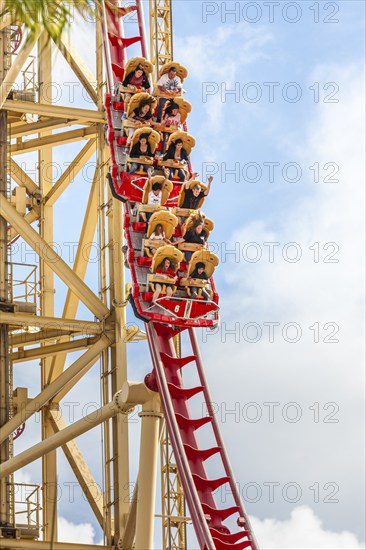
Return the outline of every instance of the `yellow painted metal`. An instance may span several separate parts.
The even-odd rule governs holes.
[[[125,271],[122,252],[122,232],[123,222],[121,202],[111,198],[110,190],[108,189],[109,202],[112,206],[108,212],[108,242],[109,248],[110,300],[115,312],[115,344],[111,349],[111,383],[112,393],[116,392],[118,388],[122,387],[127,380],[127,355],[126,320]],[[129,504],[129,424],[123,421],[123,417],[117,416],[112,421],[112,435],[114,451],[113,469],[114,477],[114,485],[115,515],[114,519],[115,539],[119,540],[124,530],[128,516]]]
[[[22,48],[18,53],[14,62],[11,66],[6,75],[2,80],[0,87],[0,109],[4,107],[5,103],[11,100],[5,101],[11,89],[14,85],[19,74],[24,64],[31,52],[37,41],[39,34],[37,34],[34,39],[27,41]],[[17,103],[16,101],[11,103]]]
[[[154,519],[158,453],[159,428],[162,415],[159,395],[157,393],[154,398],[143,405],[141,413],[138,414],[142,418],[141,425],[140,455],[138,479],[139,481],[136,518],[136,531],[135,546],[136,550],[144,550],[153,548]]]
[[[104,500],[98,484],[92,474],[81,452],[73,438],[65,443],[62,447],[64,453],[86,498],[90,505],[99,524],[103,528],[104,526]],[[50,420],[55,433],[58,433],[67,428],[67,424],[59,410],[50,410]]]
[[[150,26],[150,59],[154,66],[154,80],[157,81],[158,77],[158,73],[161,66],[173,60],[172,22],[172,4],[171,0],[149,0]]]
[[[28,212],[24,218],[25,221],[29,226],[40,217],[40,210],[37,206],[33,206],[33,208]],[[16,239],[19,234],[17,230],[13,227],[11,225],[9,233],[9,242],[11,242],[15,239]]]
[[[34,103],[27,101],[13,100],[7,99],[2,107],[10,112],[19,112],[31,114],[36,114],[42,116],[54,117],[72,119],[83,124],[104,123],[105,121],[105,113],[103,112],[85,109],[52,105],[48,105],[44,103]]]
[[[7,423],[11,404],[11,367],[9,361],[8,327],[5,324],[0,327],[0,427]],[[8,276],[9,272],[7,260],[8,254],[8,234],[6,220],[0,217],[0,300],[6,303],[9,299]],[[7,130],[8,118],[6,112],[0,110],[0,192],[5,195],[9,194],[7,173],[8,155],[8,147]],[[10,494],[9,478],[4,478],[0,483],[0,522],[8,523],[11,518]],[[10,42],[8,33],[0,31],[0,83],[5,79],[9,66],[6,61],[8,60],[7,54]],[[11,455],[11,442],[9,440],[0,445],[0,464],[8,460]]]
[[[0,324],[8,324],[15,327],[31,327],[35,332],[41,328],[58,330],[62,331],[64,330],[85,335],[90,334],[101,334],[103,331],[103,327],[100,323],[92,321],[70,319],[47,316],[33,315],[25,313],[17,313],[1,312],[0,320]]]
[[[42,117],[42,120],[36,122],[24,123],[23,121],[11,124],[10,126],[11,130],[11,138],[17,138],[35,134],[38,133],[42,134],[42,133],[72,125],[78,124],[83,122],[70,118]]]
[[[32,194],[36,192],[41,192],[38,186],[22,168],[17,164],[15,160],[11,158],[10,161],[10,169],[9,169],[11,177],[15,180],[17,184],[21,186],[26,188],[29,194]]]
[[[162,546],[163,550],[186,550],[186,526],[189,520],[185,512],[185,501],[183,487],[178,471],[167,429],[165,427],[160,440],[161,483],[162,513]],[[174,337],[174,344],[177,356],[181,357],[181,337],[178,335]]]
[[[47,264],[49,264],[54,273],[58,275],[95,315],[100,319],[109,315],[109,310],[94,293],[72,270],[47,242],[53,243],[51,239],[47,240],[43,238],[31,227],[24,220],[8,202],[5,198],[0,202],[0,213],[19,233],[24,239]]]
[[[98,170],[95,170],[91,189],[90,190],[88,202],[81,231],[78,242],[73,269],[74,273],[83,280],[85,276],[90,252],[90,243],[92,243],[96,231],[98,211]],[[80,299],[68,288],[63,311],[63,316],[67,318],[75,318]],[[66,357],[65,353],[59,353],[52,360],[51,372],[58,376],[63,370]]]
[[[128,377],[126,348],[128,342],[145,339],[145,334],[137,327],[126,327],[126,287],[123,255],[121,251],[123,221],[121,204],[105,192],[105,178],[109,163],[108,150],[105,145],[103,126],[105,119],[103,101],[105,89],[102,65],[102,36],[97,24],[96,41],[97,70],[94,79],[80,61],[70,45],[61,44],[61,50],[70,66],[96,104],[96,110],[55,105],[50,101],[37,102],[8,99],[2,90],[4,106],[12,122],[11,128],[17,141],[12,145],[12,155],[39,152],[39,185],[12,159],[13,180],[27,192],[26,202],[29,212],[22,218],[6,200],[1,212],[11,226],[8,237],[12,239],[19,234],[39,254],[41,270],[41,315],[5,312],[1,323],[11,331],[21,329],[20,335],[10,333],[10,343],[13,348],[13,359],[19,364],[36,357],[42,358],[42,387],[40,393],[27,403],[27,412],[22,406],[5,426],[2,435],[9,435],[16,425],[43,408],[42,437],[45,442],[63,427],[62,421],[56,422],[57,404],[98,359],[102,357],[102,383],[103,405],[111,401],[111,394],[125,383]],[[64,451],[74,472],[88,499],[99,523],[103,526],[104,540],[109,545],[116,544],[124,534],[127,518],[131,519],[129,538],[136,528],[130,529],[139,514],[137,540],[139,546],[151,538],[151,522],[154,515],[154,474],[157,466],[145,460],[141,471],[152,471],[152,478],[142,480],[142,494],[146,495],[146,504],[137,512],[137,503],[129,503],[129,449],[128,424],[119,415],[112,420],[104,420],[104,483],[101,508],[88,494],[87,485],[93,478],[75,442],[64,443]],[[72,269],[56,256],[49,244],[53,239],[53,207],[62,204],[59,199],[78,171],[96,151],[96,170],[89,197],[74,264]],[[42,165],[52,161],[53,149],[81,139],[87,139],[86,143],[71,165],[57,181],[45,182],[42,177]],[[172,58],[170,1],[156,0],[154,4],[159,21],[157,41],[158,66]],[[44,509],[45,527],[44,536],[47,541],[17,541],[17,548],[49,548],[51,538],[53,550],[94,549],[94,545],[77,545],[58,543],[54,519],[55,507],[46,505]],[[96,296],[84,282],[89,259],[85,255],[85,245],[94,239],[98,215],[100,240],[99,272],[100,278],[100,297]],[[48,501],[56,500],[50,485],[56,481],[55,451],[51,450],[43,461],[42,487]],[[157,427],[160,418],[143,417],[142,456],[147,448],[153,449],[154,461],[157,453]],[[56,319],[53,308],[54,290],[53,279],[55,273],[69,286],[62,317]],[[52,60],[48,46],[37,51],[40,80],[44,85],[52,81]],[[80,299],[84,302],[101,322],[75,320]],[[66,353],[93,345],[67,369],[63,372]],[[8,82],[13,82],[27,56],[24,51],[14,65]],[[40,117],[36,122],[26,124],[20,119],[25,112]],[[56,133],[52,130],[74,125],[86,126]],[[144,513],[148,514],[149,531],[143,533]],[[44,453],[47,445],[41,442],[39,449]],[[23,136],[32,136],[27,142],[22,142]],[[29,225],[39,219],[39,227]],[[38,333],[26,332],[36,328],[40,329]],[[81,337],[79,341],[73,340],[74,335]],[[27,348],[39,344],[38,348]]]
[[[52,206],[80,171],[83,168],[95,151],[96,139],[90,139],[81,150],[48,192],[45,197],[45,201],[48,206]]]
[[[97,81],[94,75],[89,69],[84,61],[80,56],[77,50],[70,44],[67,45],[63,39],[58,45],[61,52],[65,58],[70,67],[71,67],[86,91],[95,104],[97,104]]]
[[[45,541],[25,540],[7,539],[5,549],[28,550],[96,550],[115,550],[115,546],[105,546],[86,544],[78,544],[66,542],[53,542],[51,545],[51,541],[47,540]]]
[[[43,341],[49,341],[60,337],[60,335],[70,336],[72,332],[68,330],[64,330],[60,328],[56,330],[41,330],[34,333],[28,333],[22,332],[20,333],[10,334],[9,339],[9,346],[13,348],[17,348],[21,349],[26,346],[38,344]]]
[[[11,355],[11,359],[13,363],[26,361],[46,357],[53,356],[60,352],[66,351],[70,352],[75,351],[79,351],[90,347],[98,340],[98,336],[93,338],[83,338],[75,340],[71,342],[65,342],[42,346],[24,351],[24,350],[16,352]]]
[[[110,339],[103,335],[99,340],[67,369],[57,378],[46,387],[22,409],[17,412],[0,430],[0,442],[4,441],[11,433],[27,419],[37,412],[45,405],[50,402],[53,397],[70,383],[69,388],[73,387],[78,374],[85,374],[92,364],[97,360],[99,356],[111,343]]]
[[[97,130],[95,126],[89,126],[87,127],[69,131],[41,137],[36,139],[32,139],[22,142],[17,142],[10,147],[11,154],[14,155],[22,154],[51,148],[53,146],[58,146],[89,138],[95,136]]]

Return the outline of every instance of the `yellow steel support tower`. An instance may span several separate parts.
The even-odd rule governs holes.
[[[15,56],[10,54],[10,19],[6,14],[0,21],[0,336],[0,464],[0,529],[8,548],[52,548],[56,550],[70,550],[70,544],[59,542],[57,500],[57,449],[61,448],[90,507],[91,512],[103,530],[105,548],[144,549],[152,547],[152,527],[155,508],[156,466],[160,436],[161,450],[163,548],[186,548],[184,498],[171,447],[164,428],[159,399],[141,384],[128,383],[127,344],[146,337],[137,327],[126,326],[126,287],[122,246],[122,204],[112,197],[105,183],[110,159],[104,136],[104,107],[103,39],[100,25],[96,25],[94,50],[96,71],[92,73],[69,42],[63,40],[56,47],[42,31],[31,41],[23,41]],[[85,188],[88,198],[77,246],[71,267],[53,247],[55,211],[72,187],[73,181],[89,161],[96,162],[91,184]],[[102,403],[98,415],[69,424],[62,415],[62,401],[90,369],[100,362]],[[170,0],[150,0],[151,57],[157,68],[172,59],[172,21]],[[56,50],[63,56],[90,101],[81,107],[56,104],[51,94]],[[32,267],[33,291],[17,299],[11,285],[14,266],[7,252],[8,244],[18,238],[37,255],[36,265]],[[34,484],[25,504],[32,513],[32,521],[19,521],[14,513],[17,505],[12,474],[38,458],[42,461],[41,487]],[[99,487],[75,439],[98,424],[103,425],[103,488]],[[138,479],[130,480],[128,414],[137,404],[141,405],[141,440]],[[41,437],[39,442],[13,457],[12,433],[37,413],[41,413]],[[37,359],[40,366],[40,383],[35,395],[27,387],[27,378],[23,377],[24,387],[12,388],[12,369]],[[84,282],[92,250],[88,246],[97,236],[99,248],[98,263],[99,289],[92,289]],[[65,148],[66,169],[55,177],[50,169],[56,152],[68,144],[82,141],[82,146],[72,159]],[[55,316],[55,293],[58,287],[55,274],[66,287],[62,316]],[[18,160],[18,155],[33,155],[38,157],[36,177],[32,177]],[[74,544],[73,550],[101,548],[93,545]],[[68,354],[76,351],[81,355],[70,363]],[[80,315],[78,306],[82,303],[89,313]],[[134,495],[130,494],[131,480],[135,485]],[[24,80],[19,91],[19,79]]]
[[[149,0],[150,4],[150,53],[151,61],[155,68],[155,72],[154,77],[156,82],[159,70],[161,66],[173,60],[173,46],[172,23],[172,0]]]

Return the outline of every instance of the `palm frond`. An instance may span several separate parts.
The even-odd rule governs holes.
[[[73,19],[74,10],[76,10],[81,16],[90,20],[91,15],[95,13],[95,10],[100,8],[104,0],[4,0],[3,4],[3,8],[0,14],[0,18],[6,13],[10,13],[12,18],[12,22],[20,25],[24,24],[25,28],[28,32],[28,40],[34,40],[39,31],[44,29],[47,33],[48,37],[59,44],[63,33],[70,25]]]

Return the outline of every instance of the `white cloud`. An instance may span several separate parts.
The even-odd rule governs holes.
[[[355,64],[347,67],[317,68],[317,78],[324,82],[330,69],[341,89],[339,105],[319,103],[292,143],[277,127],[278,149],[285,148],[289,159],[295,159],[304,167],[310,166],[317,160],[322,167],[327,161],[339,164],[338,183],[312,182],[310,175],[299,183],[297,192],[285,193],[283,202],[273,208],[266,218],[253,216],[248,224],[238,221],[226,248],[233,250],[233,243],[259,242],[265,257],[264,242],[279,242],[274,263],[263,259],[256,263],[230,261],[221,265],[221,275],[226,279],[221,291],[221,313],[228,329],[233,329],[236,322],[242,328],[247,322],[258,322],[264,333],[258,344],[248,344],[240,334],[238,344],[232,334],[225,337],[224,328],[215,335],[207,334],[203,353],[214,396],[230,410],[238,402],[242,408],[245,402],[279,402],[279,412],[285,403],[296,402],[302,407],[302,419],[294,426],[284,422],[280,414],[272,425],[265,421],[265,406],[262,420],[252,426],[241,418],[235,423],[226,418],[226,441],[241,440],[250,473],[235,452],[232,456],[237,477],[243,485],[251,479],[261,482],[273,480],[283,483],[294,480],[303,488],[302,505],[314,502],[309,487],[316,481],[323,485],[330,480],[339,486],[339,502],[331,507],[323,499],[316,511],[333,529],[336,524],[360,533],[364,522],[362,514],[363,500],[359,480],[363,478],[363,419],[364,357],[363,272],[364,242],[363,211],[364,207],[363,158],[363,71]],[[339,410],[336,424],[315,423],[308,414],[315,401],[321,405],[334,401]],[[285,323],[296,322],[302,327],[302,338],[296,345],[285,342],[280,331]],[[298,263],[290,263],[283,260],[280,250],[289,242],[299,243],[303,256]],[[324,339],[331,331],[322,329],[327,322],[334,322],[340,328],[335,337],[340,343],[325,343]],[[333,248],[322,249],[327,242],[333,242],[340,247],[335,256],[339,263],[324,263],[325,255],[331,253]],[[264,322],[279,322],[275,342],[270,344]],[[268,503],[264,498],[253,513],[271,515]],[[319,343],[314,343],[314,333],[308,328],[319,322],[321,333]],[[317,242],[320,248],[320,262],[314,262],[314,251],[308,248]],[[282,514],[289,511],[288,503],[280,500],[277,513]],[[279,182],[275,182],[273,188],[278,193]],[[272,199],[269,192],[264,198]],[[272,455],[268,461],[268,448]],[[285,548],[298,548],[290,544]],[[250,443],[255,440],[254,450]]]
[[[222,132],[225,104],[221,97],[221,87],[225,85],[225,90],[231,90],[244,72],[244,67],[269,56],[265,51],[265,47],[272,39],[272,34],[262,27],[254,28],[244,22],[240,24],[235,24],[218,27],[213,34],[206,34],[190,35],[183,38],[177,37],[177,49],[180,53],[180,61],[189,68],[190,87],[193,88],[198,85],[208,93],[212,93],[214,95],[207,95],[206,102],[202,104],[206,117],[206,122],[204,126],[206,137],[210,141],[210,145],[206,144],[207,152],[211,150],[217,135]],[[237,45],[235,58],[232,54],[232,50],[228,46],[233,43]]]
[[[356,536],[352,533],[348,531],[335,532],[324,529],[321,521],[308,506],[301,506],[296,508],[292,511],[290,519],[282,521],[274,519],[265,519],[262,521],[256,518],[252,518],[252,524],[260,546],[262,550],[362,550],[365,548],[364,543],[359,542]]]
[[[363,247],[364,186],[362,181],[364,144],[363,135],[363,85],[362,72],[357,65],[336,70],[342,93],[339,104],[320,104],[314,117],[310,121],[306,130],[307,138],[302,140],[299,131],[298,142],[302,146],[292,145],[279,137],[280,145],[287,148],[289,157],[298,159],[303,167],[311,166],[316,159],[321,169],[327,163],[332,162],[340,168],[334,177],[339,179],[339,183],[327,183],[323,181],[315,185],[311,181],[312,173],[309,169],[308,180],[304,174],[303,185],[308,185],[306,193],[299,193],[293,203],[284,205],[282,213],[275,209],[274,217],[267,220],[258,219],[236,230],[230,241],[243,243],[252,242],[280,242],[280,246],[275,249],[276,258],[280,257],[282,246],[294,241],[301,247],[302,255],[300,262],[290,264],[284,261],[249,263],[245,266],[245,279],[241,267],[226,271],[227,282],[239,289],[238,296],[250,296],[251,302],[265,307],[268,303],[285,306],[286,313],[321,315],[322,313],[347,315],[347,319],[360,318],[363,291],[362,270],[356,267],[362,265]],[[308,248],[317,242],[320,249],[320,262],[314,262],[315,250]],[[325,68],[316,70],[317,78],[324,80]],[[329,256],[329,260],[339,260],[334,263],[323,263],[323,259],[333,252],[334,256]],[[336,243],[323,250],[324,245],[331,242]],[[330,171],[322,171],[322,176],[330,175]],[[293,247],[288,255],[296,253]],[[309,309],[309,299],[311,299],[311,313]]]
[[[68,542],[86,544],[94,544],[94,539],[95,531],[92,525],[88,523],[75,524],[68,520],[62,517],[58,517],[59,542]]]

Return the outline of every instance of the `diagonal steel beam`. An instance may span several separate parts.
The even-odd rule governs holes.
[[[45,387],[35,398],[31,400],[25,405],[4,425],[0,429],[0,442],[2,442],[13,433],[16,428],[47,404],[66,384],[73,381],[79,373],[85,374],[89,368],[93,365],[102,352],[111,344],[111,340],[107,336],[103,335],[97,342],[68,368],[56,379],[48,386]]]
[[[15,60],[7,73],[0,86],[0,108],[1,110],[6,102],[6,99],[10,91],[15,84],[15,82],[23,66],[30,54],[41,32],[41,29],[35,36],[33,40],[26,40],[23,47],[18,53]],[[28,101],[23,103],[29,103]]]
[[[26,188],[30,195],[36,192],[41,192],[38,186],[22,168],[17,164],[15,160],[11,158],[10,160],[9,173],[12,178],[19,185]]]
[[[40,212],[39,207],[34,207],[25,215],[24,219],[27,224],[30,225],[35,221],[40,218]],[[11,243],[18,237],[19,233],[12,227],[10,227],[8,238],[8,243]]]
[[[36,122],[30,123],[17,123],[11,124],[10,135],[11,138],[17,138],[29,135],[46,132],[60,128],[65,128],[66,126],[70,126],[78,124],[81,124],[81,122],[75,119],[70,118],[60,118],[52,117],[44,120],[40,120]]]
[[[16,211],[9,203],[4,195],[0,195],[0,213],[35,251],[52,269],[61,279],[97,317],[98,319],[102,319],[109,315],[109,310],[106,306],[95,294],[72,270],[52,248]]]
[[[12,353],[10,357],[13,363],[20,362],[30,361],[34,359],[47,357],[64,351],[71,352],[79,351],[90,347],[100,338],[96,337],[91,338],[81,338],[71,341],[42,346],[26,350],[23,349],[17,352]]]
[[[12,100],[9,99],[4,102],[3,107],[5,109],[12,112],[19,112],[44,116],[73,119],[78,120],[83,124],[102,123],[106,122],[106,116],[104,112],[100,111],[53,105],[42,103],[33,103],[28,101]]]
[[[78,249],[77,250],[73,267],[74,272],[82,279],[84,279],[88,263],[85,254],[86,245],[92,241],[96,230],[98,215],[98,184],[99,186],[98,175],[99,171],[96,168],[94,176],[85,213],[85,215],[79,239]],[[63,311],[63,316],[70,318],[76,317],[79,301],[76,295],[68,290]],[[63,371],[66,354],[59,353],[54,358],[50,367],[49,382],[54,377],[59,375]]]
[[[67,46],[63,40],[57,45],[65,59],[81,83],[94,103],[97,104],[97,95],[96,90],[97,86],[97,82],[95,77],[90,70],[86,65],[79,55],[77,51],[73,48],[71,44]]]
[[[114,416],[120,411],[117,403],[114,401],[84,417],[60,431],[38,443],[8,460],[2,463],[0,473],[0,478],[7,476],[51,451],[55,449],[74,438],[85,433],[94,427]]]
[[[1,311],[0,316],[0,323],[12,326],[27,327],[44,328],[48,330],[66,330],[75,333],[80,333],[84,335],[93,334],[102,334],[103,328],[101,324],[97,322],[44,316],[37,316],[26,313],[10,313]]]
[[[96,139],[90,139],[84,146],[64,172],[56,182],[46,196],[45,199],[47,206],[52,206],[63,192],[76,176],[93,154],[95,150]]]
[[[16,155],[44,149],[55,146],[62,145],[94,136],[97,132],[97,126],[89,126],[82,128],[58,133],[45,136],[41,138],[36,138],[24,141],[18,142],[10,146],[10,151],[12,155]]]
[[[103,529],[104,523],[104,499],[94,478],[76,442],[72,439],[64,444],[62,447],[64,453],[79,483],[92,509],[99,524]],[[49,411],[49,415],[52,427],[57,434],[68,426],[59,411],[50,409]]]
[[[45,541],[35,540],[19,539],[6,539],[6,549],[25,550],[95,550],[115,550],[117,546],[104,546],[89,544],[77,544],[66,542],[56,542],[47,540]]]
[[[9,335],[9,346],[12,348],[23,348],[27,346],[34,345],[38,344],[45,341],[53,341],[61,336],[69,336],[74,333],[72,331],[59,328],[60,329],[51,329],[41,330],[35,333],[31,332],[23,332]]]

